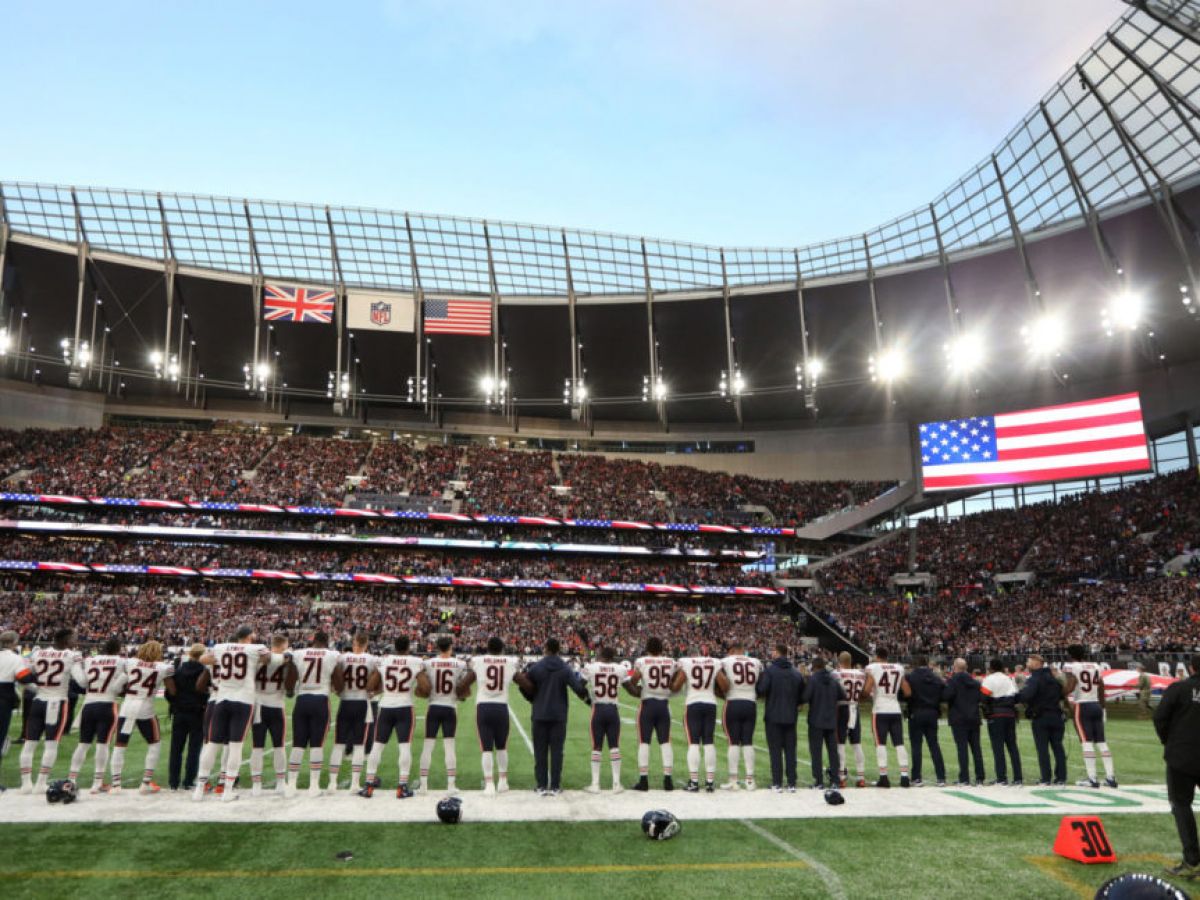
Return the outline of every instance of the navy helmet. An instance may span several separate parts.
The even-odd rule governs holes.
[[[845,803],[845,797],[836,789],[825,790],[824,797],[825,802],[830,805],[840,805]]]
[[[654,840],[668,840],[678,835],[682,827],[676,817],[668,811],[659,809],[646,812],[642,818],[641,826],[643,831],[648,838]]]
[[[437,815],[440,821],[446,824],[456,824],[461,821],[462,813],[462,801],[457,797],[446,797],[438,802],[436,809]]]
[[[74,802],[77,798],[77,788],[74,782],[66,779],[51,781],[47,787],[46,796],[48,803],[61,803],[65,805]]]

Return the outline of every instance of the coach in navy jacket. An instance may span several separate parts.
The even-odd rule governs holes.
[[[808,740],[814,785],[823,787],[822,768],[822,748],[827,753],[829,762],[829,787],[837,787],[839,782],[839,762],[836,734],[838,703],[846,698],[842,683],[829,672],[824,658],[816,658],[813,663],[811,675],[805,685],[803,701],[808,707]]]
[[[776,791],[782,788],[785,762],[788,789],[794,790],[796,785],[796,725],[799,707],[803,701],[804,678],[791,664],[786,646],[780,644],[776,649],[777,656],[764,670],[756,686],[757,694],[766,698],[764,716],[772,776],[772,786]]]
[[[958,784],[970,784],[969,773],[968,750],[973,758],[977,783],[983,783],[985,778],[983,757],[980,736],[981,718],[980,714],[981,684],[968,673],[966,659],[959,658],[954,661],[953,672],[945,687],[943,698],[948,704],[948,719],[958,752],[959,768]]]
[[[561,649],[558,639],[551,638],[546,643],[545,656],[514,679],[523,691],[532,691],[532,735],[534,746],[536,783],[539,794],[560,792],[568,708],[567,689],[569,688],[590,704],[590,699],[579,673],[569,667],[559,654]]]

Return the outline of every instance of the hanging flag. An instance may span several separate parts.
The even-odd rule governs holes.
[[[426,334],[492,335],[492,304],[490,299],[425,299],[424,327]]]
[[[281,321],[331,324],[335,308],[335,293],[330,290],[319,288],[294,287],[266,284],[264,288],[263,305],[264,319],[268,321]]]
[[[380,331],[393,332],[414,332],[414,301],[411,295],[377,292],[347,291],[346,326],[351,329],[366,332]]]
[[[1150,459],[1138,394],[1134,393],[1089,401],[996,415],[921,424],[919,430],[924,490],[954,490],[1096,477],[1104,475],[1141,472],[1150,469]]]

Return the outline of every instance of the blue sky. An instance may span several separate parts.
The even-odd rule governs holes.
[[[991,150],[1038,98],[1126,7],[1116,0],[606,0],[491,0],[373,0],[369,2],[80,2],[9,4],[4,15],[5,93],[0,178],[375,206],[574,226],[731,245],[794,245],[857,232],[925,203]]]

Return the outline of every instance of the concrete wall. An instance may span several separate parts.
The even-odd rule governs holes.
[[[42,387],[20,382],[2,382],[0,386],[0,428],[49,428],[98,427],[103,424],[105,411],[105,395],[47,387]]]

